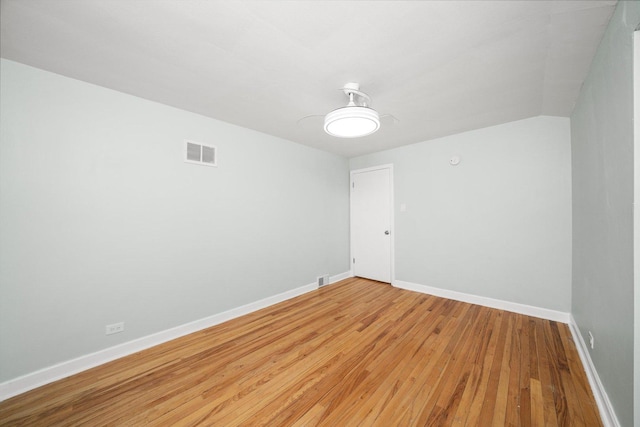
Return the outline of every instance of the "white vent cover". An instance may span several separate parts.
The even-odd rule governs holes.
[[[192,141],[188,140],[184,140],[184,162],[208,166],[217,166],[217,150],[215,146]]]
[[[319,287],[325,286],[329,284],[330,284],[330,279],[329,275],[325,275],[317,277],[317,282]]]

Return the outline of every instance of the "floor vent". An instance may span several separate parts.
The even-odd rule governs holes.
[[[329,275],[323,275],[325,276],[320,276],[317,278],[317,282],[319,287],[325,286],[329,284],[330,284],[330,280]]]
[[[210,166],[217,166],[217,150],[215,146],[186,140],[184,142],[184,161],[188,163]]]

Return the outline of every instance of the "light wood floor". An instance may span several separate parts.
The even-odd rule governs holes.
[[[363,279],[349,279],[271,307],[61,380],[0,403],[0,425],[117,425],[316,426],[587,426],[603,425],[567,326],[563,324],[406,291]]]

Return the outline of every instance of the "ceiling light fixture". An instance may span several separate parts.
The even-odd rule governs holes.
[[[324,125],[324,131],[330,135],[342,138],[353,138],[366,136],[375,133],[380,127],[380,118],[378,112],[366,106],[371,99],[367,95],[359,91],[359,85],[356,83],[347,83],[342,90],[349,96],[349,102],[347,106],[332,111],[325,116]]]

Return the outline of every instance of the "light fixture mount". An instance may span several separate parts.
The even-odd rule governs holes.
[[[380,118],[378,112],[368,106],[370,102],[370,98],[366,93],[359,91],[359,83],[346,83],[342,89],[349,98],[349,103],[344,107],[332,111],[325,116],[324,125],[325,132],[333,136],[343,138],[354,138],[366,136],[375,133],[380,127]]]

